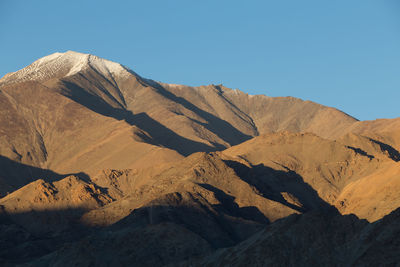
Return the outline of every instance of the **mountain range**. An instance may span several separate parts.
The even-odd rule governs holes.
[[[250,264],[256,266],[306,266],[315,265],[336,266],[395,265],[400,263],[400,118],[360,121],[337,109],[292,97],[270,97],[263,95],[251,95],[219,85],[211,85],[195,87],[163,83],[142,77],[123,65],[91,55],[68,51],[47,56],[18,71],[5,75],[0,82],[0,263],[5,266],[127,266],[241,266]]]

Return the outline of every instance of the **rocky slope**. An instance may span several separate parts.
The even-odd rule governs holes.
[[[290,97],[253,96],[218,85],[194,87],[167,84],[143,78],[125,66],[90,55],[70,51],[44,57],[21,70],[0,78],[0,264],[6,266],[22,265],[31,266],[95,266],[214,265],[340,265],[389,265],[399,261],[396,253],[400,248],[396,238],[400,230],[397,220],[400,203],[400,120],[359,121],[336,109]]]
[[[42,58],[24,69],[7,75],[0,80],[0,124],[2,125],[0,154],[12,160],[61,173],[85,172],[91,175],[95,173],[99,166],[92,166],[93,162],[99,162],[103,166],[109,168],[126,168],[149,153],[157,154],[160,159],[180,159],[179,155],[173,156],[173,152],[166,149],[157,153],[148,144],[170,149],[186,156],[194,152],[219,150],[242,142],[263,133],[285,130],[297,131],[314,131],[324,136],[357,121],[340,111],[314,103],[293,98],[272,98],[264,96],[252,96],[217,85],[197,87],[164,84],[143,78],[122,65],[93,56],[70,51],[65,53],[58,53]],[[118,164],[122,158],[130,158],[123,164]]]

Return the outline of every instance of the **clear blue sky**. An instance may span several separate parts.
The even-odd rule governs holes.
[[[251,94],[263,94],[271,96],[293,96],[338,108],[361,120],[400,117],[400,0],[346,0],[240,1],[196,0],[96,1],[43,1],[0,0],[0,76],[19,69],[39,58],[57,51],[62,52],[68,50],[89,53],[124,64],[145,77],[164,82],[192,85],[221,84],[231,88],[237,88]]]

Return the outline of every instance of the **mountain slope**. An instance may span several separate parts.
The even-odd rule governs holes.
[[[262,173],[262,169],[269,168],[291,172],[297,175],[317,193],[319,197],[328,203],[335,206],[344,214],[353,213],[360,217],[373,221],[377,220],[400,206],[398,192],[400,184],[400,166],[397,159],[390,154],[383,148],[370,139],[356,135],[336,141],[327,140],[312,134],[283,133],[263,135],[223,151],[225,155],[248,162],[252,167],[258,167],[260,171],[255,173],[256,177],[253,183],[262,188],[269,188],[277,182]],[[290,188],[290,180],[283,184]],[[303,199],[311,195],[310,191],[305,194]]]
[[[5,171],[0,174],[1,181],[8,189],[0,188],[0,194],[14,190],[30,181],[42,177],[33,177],[37,174],[32,171],[33,167],[50,170],[63,174],[84,172],[88,175],[92,175],[104,168],[131,168],[148,166],[149,162],[144,159],[149,158],[157,159],[160,163],[182,158],[177,152],[168,149],[153,145],[150,137],[146,132],[121,120],[116,120],[96,113],[39,83],[30,81],[8,86],[1,86],[0,97],[1,104],[0,109],[1,137],[0,152],[3,157],[27,165],[27,168],[11,168],[7,161],[0,161]]]
[[[122,65],[91,55],[69,51],[51,55],[38,60],[22,70],[6,75],[0,81],[0,265],[48,266],[135,265],[148,266],[174,264],[192,265],[216,264],[225,265],[264,264],[342,265],[346,262],[364,265],[374,255],[385,249],[382,255],[390,258],[386,261],[376,256],[382,263],[393,263],[398,245],[389,235],[397,236],[399,227],[396,221],[400,204],[400,152],[399,119],[361,122],[336,109],[290,97],[253,96],[217,84],[197,87],[167,84],[144,78]],[[380,240],[372,240],[375,233],[379,234]]]
[[[139,161],[148,154],[157,154],[160,162],[179,159],[179,155],[173,155],[173,150],[185,156],[198,151],[211,151],[218,150],[238,144],[262,133],[285,130],[298,131],[312,131],[322,134],[332,132],[356,120],[334,109],[325,107],[311,102],[292,98],[272,98],[264,96],[249,96],[238,91],[215,85],[196,87],[164,84],[143,78],[122,65],[90,55],[69,51],[65,53],[56,53],[38,60],[22,70],[7,75],[0,80],[0,123],[2,131],[0,133],[0,154],[12,160],[61,173],[72,173],[83,172],[93,175],[99,166],[115,169],[145,166],[145,160]],[[156,152],[154,146],[166,148]],[[333,121],[324,121],[330,117],[335,117]]]

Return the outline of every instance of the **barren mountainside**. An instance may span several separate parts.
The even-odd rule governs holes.
[[[24,266],[139,266],[180,265],[184,266],[301,265],[392,265],[400,262],[399,226],[400,188],[400,119],[360,121],[337,109],[292,97],[270,97],[263,95],[251,95],[219,85],[209,85],[196,87],[168,84],[144,78],[123,65],[91,55],[68,51],[47,56],[16,72],[8,74],[0,80],[0,264],[6,266],[20,264]]]

